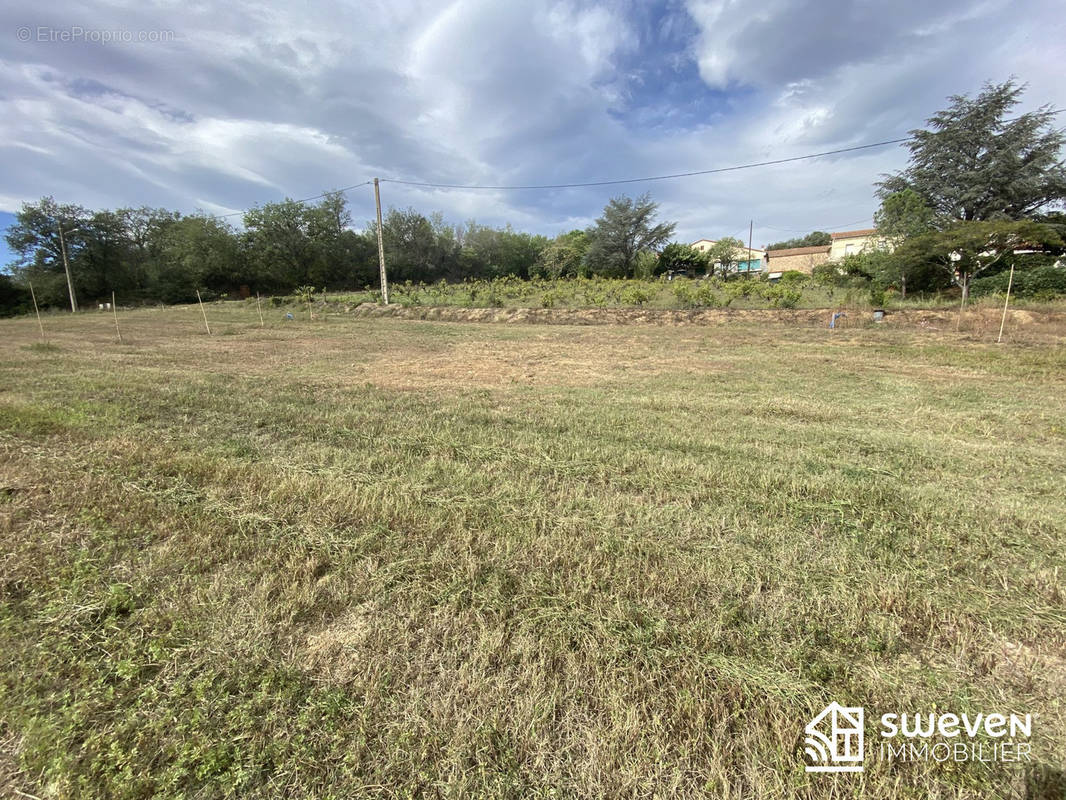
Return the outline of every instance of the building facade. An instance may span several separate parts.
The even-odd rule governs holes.
[[[795,270],[810,275],[815,267],[830,260],[830,245],[794,248],[766,251],[765,270],[771,274]]]
[[[877,249],[883,246],[883,240],[878,235],[877,228],[831,233],[831,242],[829,260],[837,262],[849,255],[855,255],[868,250]]]
[[[763,270],[764,266],[765,250],[758,248],[739,247],[735,249],[733,271],[741,273],[757,273]],[[702,253],[706,253],[716,244],[717,240],[700,239],[689,246]]]

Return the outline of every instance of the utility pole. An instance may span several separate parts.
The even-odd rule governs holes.
[[[68,259],[62,223],[60,223],[58,227],[61,251],[68,287],[70,301],[72,312],[77,312],[78,310]]]
[[[373,182],[374,186],[377,220],[377,237],[379,261],[381,293],[383,301],[385,305],[389,305],[387,279],[384,254],[383,241],[383,227],[380,198],[379,179],[375,177]]]
[[[753,220],[749,220],[749,230],[748,253],[748,266],[747,264],[749,274],[751,272],[752,246]]]

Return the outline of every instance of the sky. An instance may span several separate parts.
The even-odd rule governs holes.
[[[1047,103],[1066,109],[1066,20],[1060,0],[837,0],[542,2],[384,0],[275,4],[244,0],[111,0],[104,2],[57,0],[47,3],[7,3],[0,11],[0,230],[22,204],[46,196],[96,209],[149,206],[223,215],[287,197],[301,199],[377,177],[420,182],[506,186],[604,181],[711,169],[840,149],[905,136],[957,94],[977,94],[984,83],[1014,78],[1028,85],[1021,111]],[[382,182],[382,205],[442,213],[448,221],[504,225],[551,236],[591,224],[612,196],[650,192],[680,242],[734,235],[746,240],[753,220],[755,246],[809,232],[869,227],[877,207],[874,184],[881,174],[904,168],[908,152],[896,145],[761,168],[628,185],[544,190],[446,190]],[[347,192],[357,229],[375,214],[371,185]]]

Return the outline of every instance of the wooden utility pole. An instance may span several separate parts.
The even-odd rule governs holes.
[[[77,302],[72,282],[72,278],[69,266],[67,252],[62,224],[61,223],[58,227],[62,258],[64,266],[68,288],[70,301],[72,312],[78,312]]]
[[[1014,262],[1012,260],[1006,295],[999,333],[997,340],[997,344],[1002,342],[1003,333],[1005,324],[1012,285],[1014,272]]]
[[[750,274],[751,270],[752,248],[753,220],[749,220],[749,225],[748,257],[747,262],[748,260],[747,270]]]
[[[383,301],[385,305],[389,305],[387,279],[384,254],[383,241],[383,227],[380,198],[379,179],[375,177],[373,182],[374,186],[377,220],[377,237],[379,261],[381,293]]]
[[[30,281],[29,286],[31,292],[31,296],[39,325],[42,341],[43,343],[47,343],[47,341],[37,303],[34,290]]]

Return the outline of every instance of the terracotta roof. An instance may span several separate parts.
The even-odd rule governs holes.
[[[841,232],[831,233],[830,235],[833,240],[845,238],[853,238],[869,236],[877,233],[876,227],[871,229],[865,229]]]
[[[819,246],[779,249],[766,251],[767,256],[771,258],[777,257],[788,256],[803,255],[821,253],[829,253],[830,247],[828,244],[823,246]]]

